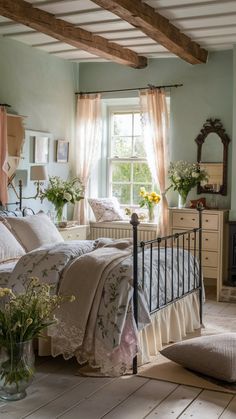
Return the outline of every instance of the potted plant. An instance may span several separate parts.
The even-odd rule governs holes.
[[[206,171],[201,169],[199,163],[190,163],[183,161],[178,161],[174,163],[171,161],[169,168],[168,173],[171,184],[167,191],[171,188],[177,191],[179,195],[178,206],[180,208],[186,207],[187,198],[188,194],[193,187],[197,186],[199,182],[203,181],[207,181],[208,177]]]
[[[66,181],[62,179],[58,176],[49,177],[49,182],[48,187],[41,191],[40,196],[41,200],[47,198],[55,207],[57,218],[59,224],[62,220],[63,209],[66,203],[70,203],[74,204],[78,201],[84,198],[83,193],[83,188],[81,182],[77,177],[71,180],[66,180]]]
[[[140,202],[139,203],[140,207],[147,207],[148,210],[149,222],[153,222],[155,217],[154,216],[154,207],[160,202],[161,196],[156,193],[155,191],[149,192],[146,191],[145,187],[141,187],[140,190],[139,194],[141,197],[142,198]]]
[[[24,292],[16,294],[9,288],[0,288],[0,397],[5,400],[18,400],[26,397],[26,389],[32,380],[34,373],[34,356],[32,343],[34,338],[39,337],[43,329],[57,321],[53,312],[63,301],[68,300],[73,301],[74,297],[66,297],[52,294],[50,285],[41,282],[36,278],[30,278],[24,285]]]

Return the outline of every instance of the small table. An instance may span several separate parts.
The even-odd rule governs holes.
[[[72,225],[74,226],[70,226],[63,228],[58,227],[58,229],[64,240],[86,240],[87,238],[89,226],[87,225]]]

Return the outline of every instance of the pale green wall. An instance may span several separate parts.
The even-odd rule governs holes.
[[[82,91],[117,89],[146,86],[148,83],[157,85],[183,83],[183,87],[171,90],[171,133],[170,137],[171,153],[171,160],[177,160],[184,159],[192,162],[196,160],[197,154],[197,147],[194,140],[206,119],[210,117],[215,118],[220,118],[228,134],[232,139],[232,98],[233,68],[233,56],[232,51],[211,53],[207,64],[193,66],[177,58],[157,59],[150,60],[147,69],[137,70],[111,63],[84,63],[80,64],[79,86]],[[229,154],[228,189],[228,197],[219,197],[219,206],[230,207],[231,175],[231,144]],[[176,193],[168,194],[170,205],[177,204]],[[236,167],[232,176],[236,190]],[[209,204],[211,200],[211,195],[206,195]],[[194,190],[191,196],[195,196]]]
[[[8,40],[0,37],[0,103],[6,103],[10,104],[15,112],[26,116],[25,121],[25,128],[40,131],[46,131],[52,134],[52,138],[50,148],[50,162],[48,166],[49,174],[56,175],[66,178],[69,172],[69,164],[63,164],[55,163],[55,140],[62,139],[71,140],[74,131],[75,97],[74,93],[78,82],[77,77],[77,65],[50,55],[12,40]],[[29,168],[28,143],[25,147],[24,159],[21,164],[20,169]],[[35,201],[25,202],[35,209],[45,208],[46,209],[48,205],[41,206],[39,200]],[[33,185],[28,179],[28,184],[24,191],[26,195],[30,194],[34,192]]]
[[[233,67],[234,80],[233,83],[232,87],[233,95],[233,131],[232,152],[232,181],[231,202],[231,208],[230,219],[232,220],[236,220],[236,164],[235,166],[236,158],[236,120],[234,116],[236,112],[236,46],[234,46]]]

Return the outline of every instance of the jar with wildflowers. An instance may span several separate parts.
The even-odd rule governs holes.
[[[74,301],[75,297],[69,297],[57,295],[53,295],[51,291],[51,286],[45,283],[41,283],[37,278],[31,278],[24,283],[24,292],[16,294],[9,288],[0,288],[0,398],[7,400],[18,400],[26,397],[26,389],[29,385],[34,375],[34,356],[32,343],[33,339],[39,337],[43,329],[57,321],[54,315],[55,308],[58,308],[63,301]]]
[[[70,203],[74,204],[78,201],[84,198],[83,193],[83,188],[81,182],[78,178],[73,178],[75,179],[65,181],[57,176],[49,177],[49,183],[46,189],[42,190],[40,196],[41,200],[46,198],[54,205],[57,215],[57,221],[60,223],[62,220],[63,209],[66,203]]]
[[[201,169],[199,163],[189,163],[185,161],[178,161],[174,163],[171,161],[168,173],[171,184],[167,190],[172,188],[178,192],[179,196],[179,207],[186,207],[187,198],[188,194],[193,187],[197,186],[199,182],[203,181],[207,181],[208,177],[207,172]]]
[[[161,196],[154,191],[150,192],[146,191],[145,187],[141,187],[140,190],[139,194],[142,199],[141,200],[139,203],[140,207],[145,207],[148,209],[149,221],[152,222],[153,222],[155,217],[154,214],[154,207],[160,202]]]

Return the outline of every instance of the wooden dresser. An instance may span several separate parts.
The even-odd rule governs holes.
[[[227,274],[227,262],[228,258],[227,245],[227,231],[228,225],[227,225],[229,210],[204,210],[202,214],[202,262],[204,279],[212,284],[213,280],[217,290],[217,301],[219,301],[223,282],[226,278]],[[170,232],[171,234],[190,229],[197,228],[199,223],[197,210],[185,208],[184,209],[170,208]]]
[[[86,240],[87,238],[89,227],[88,225],[77,225],[75,226],[63,228],[58,228],[58,229],[64,240]]]

